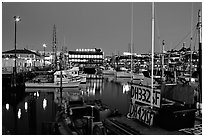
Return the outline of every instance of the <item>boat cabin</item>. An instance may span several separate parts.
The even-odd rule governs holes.
[[[71,79],[72,81],[72,76],[64,71],[62,71],[62,83],[66,83],[70,81]],[[60,83],[61,79],[61,72],[60,71],[56,71],[54,74],[54,83]]]
[[[69,74],[75,77],[75,76],[79,76],[79,67],[74,67],[68,70],[66,70],[68,74]]]

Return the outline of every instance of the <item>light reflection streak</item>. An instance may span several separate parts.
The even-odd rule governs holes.
[[[6,106],[6,110],[9,110],[9,104],[7,102]]]
[[[21,117],[21,109],[19,107],[18,112],[18,119],[22,118]]]
[[[45,99],[43,99],[43,109],[45,110],[47,106],[47,100]]]
[[[25,111],[27,112],[28,107],[28,103],[26,101],[24,105],[25,107]]]

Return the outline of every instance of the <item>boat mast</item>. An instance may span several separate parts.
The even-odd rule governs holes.
[[[131,82],[133,78],[133,10],[134,6],[132,5],[134,4],[132,1],[131,14]]]
[[[161,69],[162,73],[161,78],[162,82],[164,82],[164,55],[165,57],[164,51],[165,41],[163,39],[162,44],[162,65]]]
[[[199,91],[200,89],[200,95],[199,99],[201,103],[202,101],[202,26],[200,25],[202,25],[201,10],[199,10],[198,13],[198,22],[197,26],[199,38],[199,70],[198,68],[199,72],[199,89],[200,87]]]
[[[57,50],[57,45],[56,32],[56,27],[54,23],[53,32],[53,42],[52,40],[53,44],[53,48],[52,46],[53,50],[53,55],[54,53],[52,64],[53,62],[54,68],[55,70],[57,67],[57,52],[56,54]]]
[[[191,32],[190,45],[190,81],[191,83],[192,73],[192,31],[193,17],[193,2],[192,5],[192,9],[191,22]]]
[[[151,68],[152,66],[151,73],[151,92],[150,96],[151,94],[150,98],[151,100],[150,99],[151,103],[151,108],[153,108],[153,79],[154,81],[153,77],[154,63],[154,2],[152,2],[152,64]]]

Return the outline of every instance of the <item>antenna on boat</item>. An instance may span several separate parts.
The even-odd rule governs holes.
[[[131,82],[133,79],[133,10],[134,6],[133,3],[134,5],[133,1],[132,3],[131,7],[132,5],[131,10]]]
[[[153,87],[154,89],[153,84],[153,79],[154,81],[153,77],[154,63],[154,2],[152,2],[152,65],[151,76],[152,74],[151,79],[151,95],[150,93],[151,96],[150,97],[151,101],[150,99],[151,104],[151,108],[153,108]]]

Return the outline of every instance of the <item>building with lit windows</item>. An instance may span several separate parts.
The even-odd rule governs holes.
[[[25,49],[16,49],[16,66],[17,72],[28,71],[32,71],[30,70],[34,67],[41,66],[43,65],[43,57],[39,54],[35,52],[24,48]],[[15,50],[10,50],[2,52],[2,70],[6,72],[13,72],[13,69],[15,65]]]
[[[100,49],[94,48],[96,49],[76,49],[76,51],[69,51],[68,54],[68,60],[69,64],[81,64],[86,66],[89,65],[93,66],[96,65],[101,65],[103,64],[104,56],[104,52]]]

